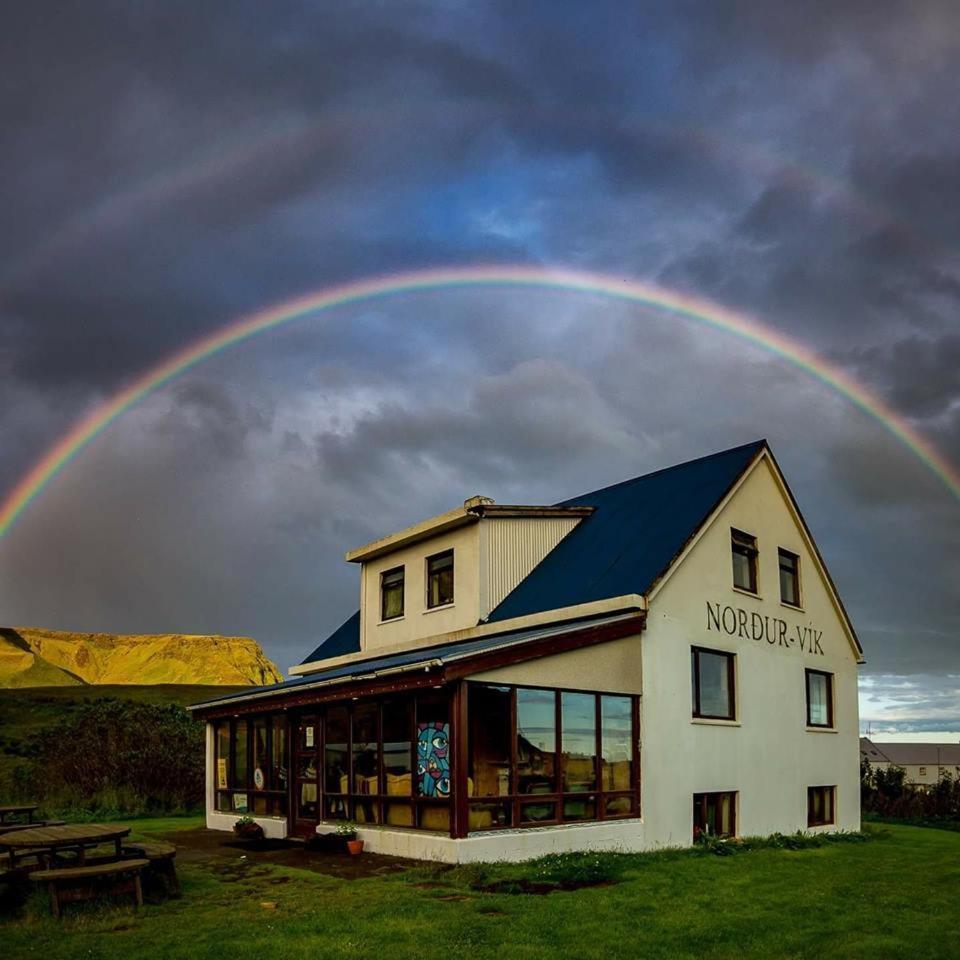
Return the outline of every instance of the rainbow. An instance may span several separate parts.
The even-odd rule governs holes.
[[[222,351],[262,333],[319,312],[346,305],[404,294],[473,287],[534,288],[598,295],[645,306],[733,334],[780,357],[840,393],[885,428],[917,456],[956,498],[960,499],[960,473],[939,451],[899,414],[838,368],[831,365],[805,346],[750,317],[701,298],[637,280],[607,274],[532,266],[481,265],[439,268],[366,278],[309,293],[242,317],[177,352],[150,369],[87,414],[56,442],[14,487],[0,506],[0,537],[4,536],[23,512],[78,453],[134,405],[181,374]]]

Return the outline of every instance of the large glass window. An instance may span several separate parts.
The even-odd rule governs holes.
[[[637,810],[634,718],[636,701],[633,697],[524,687],[496,687],[470,683],[468,696],[469,736],[469,831],[632,816]]]
[[[281,715],[263,715],[252,719],[246,718],[218,721],[215,725],[215,760],[214,779],[217,809],[222,812],[249,813],[258,816],[283,816],[286,812],[286,718]]]
[[[757,562],[758,552],[756,538],[751,535],[735,529],[731,529],[731,542],[733,577],[733,583],[735,587],[756,594],[758,589],[757,572]]]
[[[404,567],[398,567],[381,574],[381,620],[387,620],[402,617],[404,613]]]
[[[807,725],[814,727],[833,728],[833,674],[807,668],[806,673],[806,691]]]
[[[699,718],[722,719],[734,720],[736,715],[734,654],[695,647],[692,648],[691,665],[693,716]]]
[[[703,793],[693,795],[693,840],[697,840],[703,835],[722,837],[731,837],[736,835],[736,792],[725,792]]]
[[[449,550],[427,558],[427,607],[432,608],[453,603],[454,599],[454,550]]]

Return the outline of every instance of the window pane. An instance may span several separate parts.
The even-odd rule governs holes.
[[[582,798],[568,798],[564,800],[563,807],[563,818],[565,821],[588,820],[596,819],[596,798],[593,796],[586,796]]]
[[[350,802],[346,797],[332,796],[325,797],[325,809],[324,818],[332,820],[344,820],[351,819],[350,812]]]
[[[384,703],[382,716],[385,781],[385,791],[387,795],[398,796],[410,796],[412,789],[411,733],[413,721],[412,712],[413,706],[411,700],[400,700]],[[411,822],[408,815],[407,822],[398,825],[410,826]]]
[[[552,793],[555,789],[555,761],[556,741],[555,692],[527,689],[517,689],[517,788],[520,793]],[[540,819],[553,819],[552,815]]]
[[[413,811],[410,801],[387,801],[386,806],[385,820],[386,824],[395,826],[408,827],[413,826]]]
[[[366,703],[355,706],[353,718],[353,771],[354,783],[353,792],[359,794],[379,794],[378,780],[379,756],[377,739],[378,707],[375,703]]]
[[[510,740],[511,714],[510,691],[506,688],[470,685],[468,695],[469,727],[469,754],[468,793],[472,796],[504,796],[510,794]]]
[[[232,786],[246,787],[248,770],[247,763],[247,749],[248,741],[246,720],[237,720],[235,724],[234,749],[236,783]]]
[[[383,574],[381,581],[381,619],[385,620],[401,616],[404,612],[404,569],[400,568]]]
[[[591,694],[563,692],[561,698],[563,792],[588,792],[596,789],[596,696]]]
[[[731,659],[729,655],[700,650],[693,653],[699,668],[699,705],[698,714],[705,717],[732,718],[733,714],[728,665]]]
[[[379,800],[360,798],[355,798],[353,803],[354,809],[354,818],[358,824],[375,824],[380,822],[379,817]]]
[[[454,596],[454,562],[453,551],[449,551],[427,559],[428,579],[428,607],[433,607],[453,602]]]
[[[469,822],[468,829],[470,832],[511,826],[512,820],[512,804],[507,802],[472,803],[469,808]]]
[[[229,782],[230,760],[230,728],[228,722],[221,722],[216,725],[216,767],[217,789],[225,789],[234,785]]]
[[[733,582],[736,587],[755,593],[757,588],[756,577],[756,561],[757,551],[755,538],[736,530],[731,530],[732,563],[733,567]]]
[[[632,784],[632,703],[629,697],[602,696],[601,704],[602,787],[606,791],[631,789]]]
[[[533,822],[552,821],[556,819],[556,807],[555,803],[549,802],[544,803],[526,803],[521,806],[521,822]]]
[[[632,814],[634,809],[632,796],[614,796],[605,798],[605,815],[609,817],[618,816],[624,816]]]
[[[272,734],[271,776],[270,785],[272,789],[287,790],[286,745],[286,720],[282,717],[275,717],[273,721]]]
[[[750,568],[751,562],[749,557],[739,552],[735,548],[733,554],[733,567],[734,585],[742,589],[749,590],[753,590],[751,572]]]
[[[807,672],[808,713],[808,725],[829,726],[829,679],[827,675],[821,673]]]
[[[254,790],[262,790],[268,788],[268,737],[267,718],[256,718],[253,722],[253,767],[252,786]]]
[[[796,555],[780,549],[779,554],[779,568],[781,600],[786,603],[793,605],[799,605],[799,576],[798,571],[799,559]]]
[[[348,793],[348,761],[348,715],[345,707],[332,707],[327,711],[325,725],[325,788],[328,793]]]

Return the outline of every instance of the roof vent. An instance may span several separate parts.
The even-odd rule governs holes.
[[[495,503],[494,499],[480,495],[476,495],[469,498],[464,501],[464,510],[468,511],[481,506],[493,504]]]

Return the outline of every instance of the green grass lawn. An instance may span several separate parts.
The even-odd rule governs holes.
[[[727,857],[684,851],[621,857],[622,879],[611,885],[543,895],[477,892],[473,884],[481,871],[418,866],[406,871],[348,880],[260,862],[246,870],[238,854],[229,872],[204,863],[181,863],[184,898],[134,912],[126,906],[71,907],[61,923],[50,919],[43,896],[34,895],[23,918],[0,922],[4,958],[228,958],[232,960],[286,958],[444,958],[631,958],[876,958],[918,956],[928,960],[959,957],[960,833],[889,825],[880,837],[866,843],[841,843],[803,850],[762,849]],[[138,821],[135,833],[168,835],[180,824],[196,827],[198,820]],[[537,875],[535,866],[485,868],[486,879]]]

